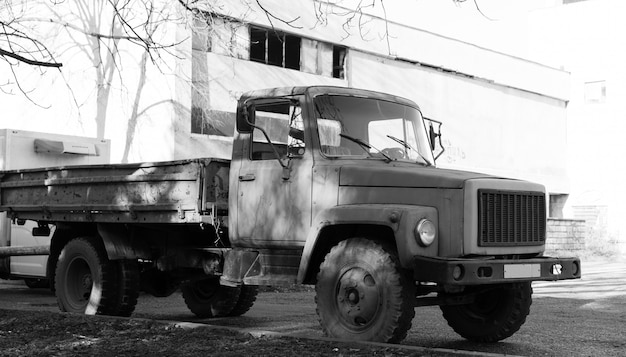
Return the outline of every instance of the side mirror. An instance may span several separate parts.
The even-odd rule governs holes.
[[[429,135],[431,151],[432,150],[434,151],[436,147],[436,140],[440,135],[441,134],[438,135],[435,131],[432,123],[431,121],[429,128]]]
[[[252,132],[254,125],[254,111],[249,111],[248,108],[249,108],[244,102],[244,105],[239,107],[237,111],[237,117],[236,121],[237,131],[241,133],[247,133]]]
[[[423,118],[429,122],[429,139],[431,150],[434,152],[437,148],[437,140],[441,150],[435,157],[435,161],[445,152],[445,148],[443,147],[441,138],[442,138],[441,130],[442,122],[433,119],[427,118]],[[434,124],[438,125],[436,129]]]

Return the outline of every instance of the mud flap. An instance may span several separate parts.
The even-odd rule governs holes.
[[[238,249],[233,249],[225,253],[223,272],[220,278],[220,284],[226,286],[237,287],[242,285],[244,277],[252,275],[256,275],[260,274],[261,267],[259,261],[258,263],[259,252],[255,251],[242,250]]]

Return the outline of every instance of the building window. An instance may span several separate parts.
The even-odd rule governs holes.
[[[593,82],[586,82],[584,91],[585,95],[585,102],[591,104],[602,103],[606,103],[606,81],[595,81]]]
[[[333,46],[333,72],[332,74],[334,78],[345,79],[345,62],[347,50],[345,47]]]
[[[251,26],[250,29],[250,60],[267,64],[291,69],[300,70],[300,61],[301,41],[300,37],[279,32]]]

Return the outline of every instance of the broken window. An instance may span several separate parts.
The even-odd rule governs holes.
[[[266,63],[266,42],[267,30],[250,27],[250,60],[259,62]]]
[[[250,60],[271,65],[298,70],[300,69],[300,58],[301,38],[297,36],[291,35],[276,31],[259,28],[250,26]]]

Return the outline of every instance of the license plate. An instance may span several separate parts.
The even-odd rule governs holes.
[[[504,264],[504,279],[528,278],[541,277],[541,268],[540,264]]]

